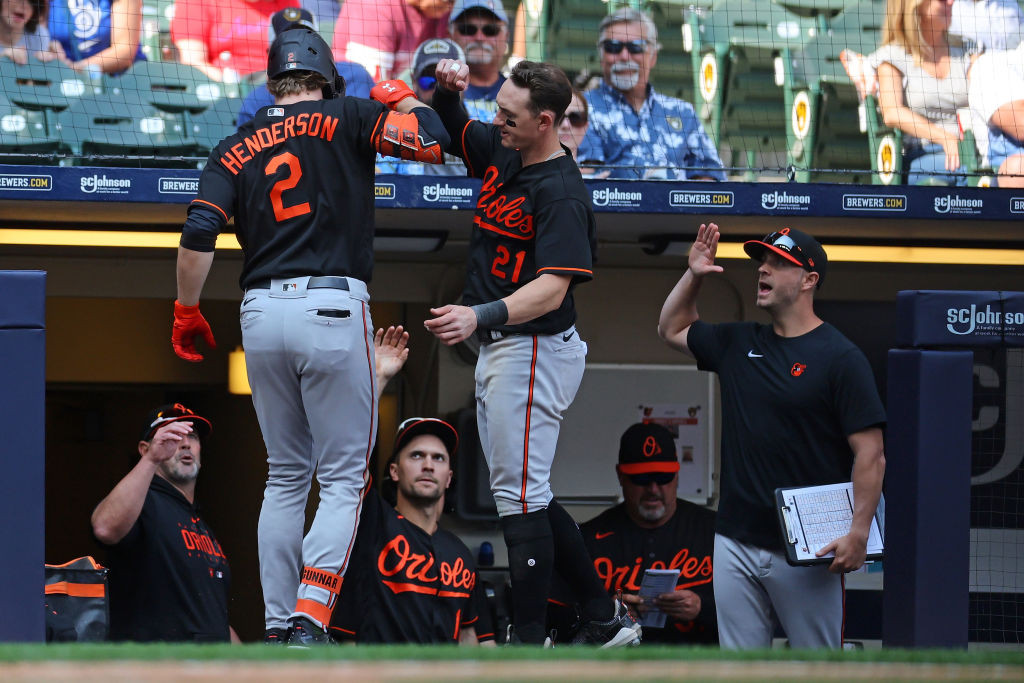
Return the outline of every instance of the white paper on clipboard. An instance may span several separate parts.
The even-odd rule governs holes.
[[[653,601],[658,595],[674,591],[680,573],[679,569],[647,569],[643,575],[639,595],[647,605],[652,605],[647,611],[643,613],[639,621],[642,627],[663,628],[666,620],[665,613],[653,606]]]
[[[815,557],[817,552],[837,538],[849,533],[853,512],[853,487],[851,482],[835,484],[787,489],[778,489],[777,494],[783,528],[787,541],[787,554],[793,563],[825,562],[834,557],[834,551],[820,558]],[[866,550],[868,559],[880,559],[884,552],[884,497],[880,502],[870,527]]]

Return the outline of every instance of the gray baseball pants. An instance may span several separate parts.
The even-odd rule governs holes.
[[[362,496],[366,491],[368,462],[377,430],[373,330],[365,283],[345,277],[349,289],[307,287],[308,277],[271,280],[270,289],[247,289],[240,310],[240,321],[254,406],[268,452],[269,473],[258,525],[259,557],[267,628],[284,628],[291,616],[303,615],[325,626],[329,622],[354,541]],[[320,487],[320,501],[311,527],[303,539],[306,505],[314,471]]]

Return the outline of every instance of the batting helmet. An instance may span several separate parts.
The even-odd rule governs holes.
[[[317,32],[301,27],[286,30],[277,35],[270,47],[267,70],[267,79],[273,79],[290,71],[312,71],[326,78],[327,84],[323,89],[324,98],[329,99],[343,95],[345,88],[344,79],[339,75],[334,62],[331,49]]]

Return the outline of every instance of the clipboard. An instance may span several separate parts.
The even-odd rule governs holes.
[[[831,563],[835,553],[818,558],[815,553],[830,542],[848,533],[853,515],[853,482],[817,486],[788,488],[779,488],[775,490],[776,505],[788,563],[794,566],[800,566]],[[884,498],[881,497],[869,530],[866,560],[871,561],[884,559]]]

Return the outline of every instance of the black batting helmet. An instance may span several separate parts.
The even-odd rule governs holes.
[[[273,79],[290,71],[312,71],[326,78],[327,84],[323,89],[324,98],[328,99],[344,95],[345,86],[344,79],[339,75],[334,62],[331,49],[317,32],[307,28],[298,27],[286,30],[278,34],[271,45],[268,58],[267,74],[268,80]]]

